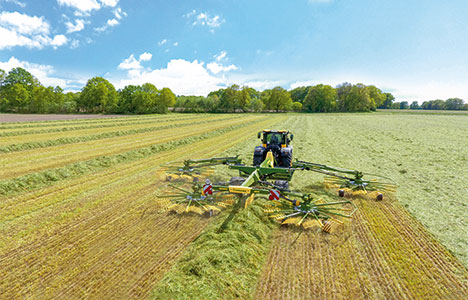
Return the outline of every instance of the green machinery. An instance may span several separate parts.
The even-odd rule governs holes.
[[[339,188],[339,196],[343,197],[356,193],[367,193],[373,191],[377,200],[382,200],[384,191],[390,191],[394,190],[394,184],[384,183],[374,179],[365,179],[362,172],[301,161],[292,162],[292,148],[289,144],[293,137],[288,131],[277,131],[265,130],[258,135],[262,140],[262,146],[256,147],[252,166],[246,165],[237,157],[225,157],[191,160],[185,160],[181,166],[169,167],[165,170],[167,174],[168,186],[172,191],[162,195],[164,209],[180,213],[186,213],[190,212],[210,215],[231,204],[240,203],[246,207],[258,196],[268,197],[269,205],[264,209],[273,218],[284,224],[293,224],[305,228],[309,228],[317,226],[327,233],[345,220],[351,218],[356,210],[355,204],[349,199],[343,199],[339,201],[327,202],[320,199],[314,199],[311,194],[289,190],[289,183],[292,179],[295,172],[304,170],[321,173],[327,176],[326,182],[328,186]],[[218,165],[224,165],[233,170],[237,170],[240,176],[231,178],[229,182],[212,183],[209,178],[215,171],[211,168]],[[258,163],[261,155],[262,162]]]

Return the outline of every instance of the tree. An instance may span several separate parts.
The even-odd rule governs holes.
[[[123,88],[123,89],[118,91],[118,108],[117,112],[126,114],[135,112],[135,108],[133,105],[133,94],[137,91],[139,87],[134,85],[128,85]]]
[[[310,88],[308,93],[305,99],[304,98],[303,106],[306,111],[313,112],[329,112],[336,111],[337,104],[336,102],[337,94],[336,90],[332,87],[328,85],[319,84]]]
[[[376,110],[374,109],[383,105],[386,99],[386,95],[379,89],[376,87],[372,85],[368,86],[367,86],[369,93],[370,98],[374,101],[375,105],[374,107],[371,107],[371,110]]]
[[[254,112],[261,112],[264,108],[265,106],[262,100],[260,99],[255,98],[251,100],[250,105],[250,110]]]
[[[117,93],[114,87],[110,82],[105,79],[101,77],[95,77],[87,81],[86,86],[82,90],[80,98],[79,105],[80,109],[86,112],[91,112],[95,113],[100,112],[108,113],[115,112],[117,108]]]
[[[448,110],[462,110],[464,106],[464,102],[462,99],[458,98],[450,98],[445,101],[445,108]]]
[[[420,108],[419,105],[418,101],[413,101],[410,106],[410,109],[418,109]]]
[[[409,107],[408,101],[403,101],[401,102],[400,103],[400,107],[398,108],[403,109],[408,109]]]
[[[241,108],[238,106],[239,88],[241,88],[237,85],[231,85],[231,86],[225,89],[222,93],[220,97],[220,109],[225,112],[232,112],[236,110],[236,108]]]
[[[157,107],[157,112],[161,113],[165,113],[167,112],[169,107],[173,107],[175,103],[175,96],[172,91],[168,88],[163,88],[161,91],[158,104]]]
[[[272,89],[270,94],[266,102],[265,103],[267,109],[274,110],[277,112],[282,111],[287,111],[291,109],[292,105],[292,100],[290,95],[286,90],[279,86]]]
[[[32,91],[33,86],[37,86],[41,83],[30,73],[24,69],[19,67],[17,68],[13,68],[8,74],[3,81],[3,85],[7,87],[9,86],[13,86],[15,84],[20,84],[22,85],[30,91]]]
[[[369,91],[365,85],[361,84],[357,84],[351,86],[347,91],[347,92],[342,95],[342,100],[341,109],[348,112],[365,111],[370,111],[374,107],[375,109],[375,102],[370,98]]]
[[[291,98],[293,102],[298,102],[303,103],[309,91],[310,87],[306,87],[302,86],[304,87],[298,87],[294,89],[289,91]]]
[[[250,92],[250,88],[246,87],[243,87],[241,91],[239,91],[239,94],[237,98],[238,100],[238,108],[240,108],[243,112],[247,111],[250,105],[251,99]]]
[[[4,70],[0,69],[0,90],[3,85],[4,81],[6,77],[6,72]]]
[[[19,112],[26,112],[26,108],[28,105],[31,97],[31,93],[27,90],[25,86],[19,83],[15,83],[6,90],[5,97],[5,103],[7,107],[4,111]]]
[[[302,103],[298,102],[293,102],[292,105],[292,110],[297,112],[301,111],[303,106]]]
[[[388,109],[392,108],[392,104],[395,99],[395,97],[390,93],[384,93],[385,99],[382,105],[376,107],[379,108],[384,109]]]

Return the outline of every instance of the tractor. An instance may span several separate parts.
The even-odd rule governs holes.
[[[292,159],[293,147],[289,144],[293,139],[294,135],[289,132],[290,131],[282,130],[275,131],[269,130],[264,130],[258,133],[258,138],[262,140],[262,145],[255,147],[253,159],[253,165],[258,166],[264,161],[268,152],[272,151],[275,161],[275,165],[281,167],[290,167],[292,163]]]

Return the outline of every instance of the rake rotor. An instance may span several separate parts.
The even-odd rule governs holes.
[[[321,199],[317,200],[313,200],[311,197],[307,196],[305,200],[294,200],[284,197],[276,201],[272,201],[272,204],[268,206],[265,210],[266,213],[270,214],[270,217],[278,221],[283,225],[289,224],[299,226],[305,229],[314,227],[318,227],[325,232],[330,232],[339,225],[343,224],[342,218],[343,219],[351,218],[357,208],[351,201],[347,201],[325,202]]]

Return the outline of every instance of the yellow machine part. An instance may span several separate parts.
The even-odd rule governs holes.
[[[256,195],[252,193],[246,200],[245,203],[245,208],[247,208],[253,201],[255,196]]]
[[[229,186],[229,192],[239,194],[249,194],[251,193],[251,189],[250,187],[236,186]]]

